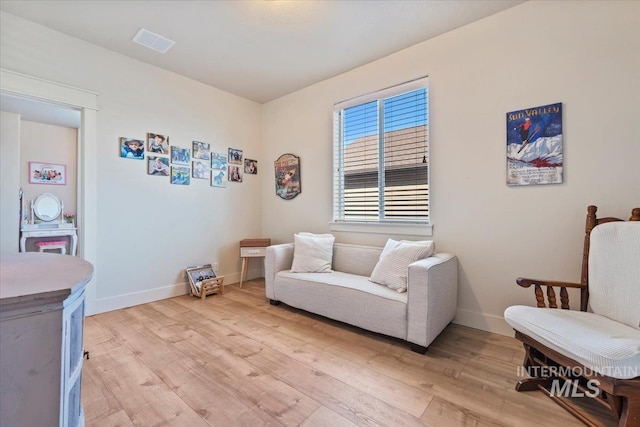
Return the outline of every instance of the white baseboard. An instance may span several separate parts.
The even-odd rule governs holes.
[[[244,281],[251,280],[257,278],[264,277],[264,273],[262,268],[256,268],[252,269],[247,269],[247,276]],[[240,281],[240,272],[235,273],[227,274],[224,275],[224,285],[239,283]]]
[[[189,292],[187,283],[181,283],[142,291],[134,292],[96,300],[93,305],[96,310],[92,313],[87,313],[87,315],[92,315],[151,302],[183,295]]]
[[[91,312],[87,311],[86,315],[92,315],[120,309],[161,300],[187,294],[189,293],[188,283],[184,282],[167,286],[119,295],[111,297],[96,300],[91,308],[96,309]],[[240,279],[240,272],[224,275],[224,285],[239,283]],[[246,281],[264,276],[263,272],[261,268],[248,269]]]
[[[457,309],[456,316],[453,321],[454,323],[503,335],[510,336],[514,334],[513,330],[501,316],[490,315],[463,309]]]

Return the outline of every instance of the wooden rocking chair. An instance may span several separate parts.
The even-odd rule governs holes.
[[[523,364],[531,378],[519,381],[515,389],[519,391],[542,390],[561,406],[588,426],[603,425],[575,397],[592,397],[612,414],[619,427],[640,427],[640,222],[626,222],[617,218],[596,218],[596,206],[589,206],[586,223],[581,283],[575,283],[518,278],[516,283],[525,288],[534,285],[537,307],[513,306],[505,310],[505,319],[515,330],[515,337],[523,343],[526,352]],[[570,311],[567,287],[580,289],[580,311]],[[640,221],[640,208],[633,208],[630,221]],[[558,307],[554,287],[560,288],[560,311]],[[548,309],[546,306],[542,286],[546,287]]]

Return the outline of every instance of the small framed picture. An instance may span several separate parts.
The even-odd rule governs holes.
[[[176,146],[171,146],[171,163],[176,164],[190,165],[191,156],[190,149]]]
[[[232,182],[242,182],[242,172],[239,166],[228,165],[228,180]]]
[[[148,156],[148,175],[165,176],[169,176],[170,174],[169,160],[167,157],[153,156]]]
[[[36,184],[66,185],[67,178],[66,171],[66,166],[61,164],[56,164],[36,162],[29,162],[29,183]]]
[[[182,185],[190,185],[190,167],[171,165],[171,184]]]
[[[120,137],[120,156],[124,158],[135,159],[141,160],[144,159],[144,142],[141,140],[132,138]]]
[[[227,155],[219,153],[211,153],[211,187],[225,187],[226,178],[227,172]]]
[[[202,142],[196,141],[192,141],[193,153],[193,159],[210,160],[210,144]]]
[[[209,162],[200,160],[194,160],[192,170],[192,177],[198,179],[209,179],[210,173]]]
[[[258,172],[258,166],[257,168],[258,162],[254,160],[246,158],[244,161],[244,172],[247,174],[251,174],[256,175]]]
[[[152,133],[147,133],[147,151],[150,153],[162,154],[169,155],[169,137],[163,135]]]
[[[243,153],[243,151],[238,149],[230,148],[228,150],[228,162],[232,164],[237,164],[242,165]]]

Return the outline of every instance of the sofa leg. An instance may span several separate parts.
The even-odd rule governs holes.
[[[425,354],[428,348],[428,347],[421,346],[413,343],[411,343],[411,351],[422,354]]]
[[[270,304],[274,306],[280,305],[281,303],[281,302],[277,300],[269,299]]]

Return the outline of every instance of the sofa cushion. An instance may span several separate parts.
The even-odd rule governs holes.
[[[333,270],[367,277],[370,277],[380,257],[382,251],[382,247],[376,247],[336,243],[334,245],[333,266]]]
[[[371,275],[370,281],[386,286],[399,292],[405,292],[407,288],[408,265],[418,260],[425,258],[432,254],[433,250],[433,241],[421,242],[395,241],[389,238]]]
[[[504,313],[505,320],[516,330],[552,349],[603,375],[621,379],[629,379],[640,375],[640,331],[600,315],[588,312],[521,306],[510,306]]]
[[[400,294],[386,287],[370,282],[367,277],[335,271],[331,274],[311,273],[293,273],[289,271],[280,271],[276,276],[274,282],[274,293],[275,299],[295,307],[372,331],[399,338],[406,339],[407,323],[407,293]]]
[[[295,241],[293,262],[290,271],[299,273],[310,272],[331,272],[332,259],[333,255],[333,245],[336,238],[332,235],[316,235],[309,233],[298,233],[293,236]]]

